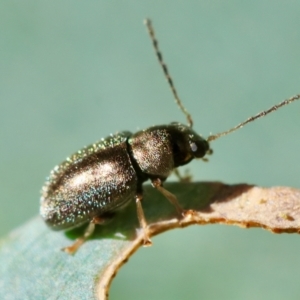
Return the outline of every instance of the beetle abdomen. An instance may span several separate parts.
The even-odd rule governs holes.
[[[115,210],[130,200],[134,198],[137,188],[137,175],[131,163],[127,150],[127,138],[132,134],[128,132],[123,132],[102,140],[79,151],[68,158],[61,164],[54,168],[42,190],[41,205],[40,213],[47,224],[54,229],[69,229],[82,224],[103,213]]]

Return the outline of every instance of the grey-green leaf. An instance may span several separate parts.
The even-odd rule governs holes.
[[[64,246],[68,245],[83,232],[84,228],[80,228],[67,233],[50,231],[38,216],[13,232],[0,243],[0,299],[106,299],[111,281],[120,267],[143,243],[143,235],[139,229],[134,200],[132,203],[117,215],[109,224],[98,227],[94,236],[81,247],[75,255],[71,256],[59,250]],[[295,189],[282,187],[266,189],[243,184],[231,186],[219,183],[177,183],[166,185],[166,188],[176,195],[185,209],[191,209],[196,210],[193,214],[182,219],[178,217],[172,205],[150,186],[145,187],[145,197],[143,205],[151,236],[173,228],[183,227],[193,224],[202,224],[215,223],[236,224],[244,227],[259,226],[275,232],[298,232],[300,228],[300,191]]]

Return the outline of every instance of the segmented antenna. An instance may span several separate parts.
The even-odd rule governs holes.
[[[185,115],[187,119],[188,126],[191,127],[193,126],[193,121],[191,116],[187,110],[183,105],[178,95],[174,85],[171,77],[168,71],[167,65],[164,63],[163,59],[162,54],[159,48],[157,39],[156,39],[154,30],[150,19],[145,19],[144,23],[147,27],[149,35],[152,41],[155,52],[159,62],[163,70],[165,76],[168,82],[175,99],[175,101],[179,107],[180,109]]]
[[[254,116],[250,117],[245,121],[230,129],[226,131],[219,133],[218,134],[209,136],[207,140],[209,142],[215,140],[219,138],[235,131],[241,128],[245,125],[257,119],[265,116],[270,113],[275,111],[279,108],[289,104],[294,101],[300,99],[300,94],[299,94],[285,100],[280,103],[273,106],[267,110],[261,112]]]

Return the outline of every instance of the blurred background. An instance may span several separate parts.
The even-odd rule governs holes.
[[[142,21],[146,16],[152,19],[163,54],[183,102],[194,118],[194,129],[204,136],[226,130],[252,115],[300,92],[300,17],[300,2],[296,1],[167,1],[62,1],[0,1],[0,233],[1,237],[39,213],[39,191],[51,169],[75,151],[111,133],[124,130],[136,131],[150,126],[177,121],[185,122],[185,118],[174,104],[173,99],[156,59],[148,36]],[[197,226],[165,233],[153,239],[154,247],[140,249],[121,270],[112,285],[111,299],[300,299],[300,237],[296,235],[275,235],[260,229],[245,230],[236,227],[215,225],[201,227]],[[298,136],[300,124],[300,103],[295,103],[213,143],[214,153],[209,162],[195,161],[187,166],[196,181],[222,181],[228,183],[247,183],[262,186],[288,186],[300,188],[300,144]]]

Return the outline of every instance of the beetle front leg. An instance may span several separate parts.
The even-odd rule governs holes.
[[[62,248],[62,252],[63,251],[71,255],[73,255],[79,248],[93,233],[95,229],[96,224],[101,224],[105,222],[105,219],[101,219],[100,217],[94,217],[90,222],[88,226],[85,231],[83,236],[79,238],[77,238],[73,244],[67,247]]]
[[[157,178],[158,179],[152,179],[152,186],[155,188],[165,196],[170,202],[170,203],[174,205],[179,215],[184,217],[193,215],[193,210],[184,210],[179,203],[177,197],[173,194],[164,188],[161,179]]]
[[[148,228],[146,220],[141,203],[141,202],[143,198],[142,194],[137,194],[136,197],[137,213],[140,226],[143,231],[144,237],[144,246],[151,246],[152,244],[152,242],[150,238],[149,239]]]

